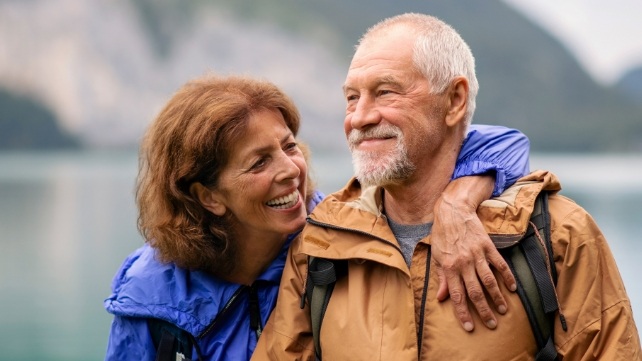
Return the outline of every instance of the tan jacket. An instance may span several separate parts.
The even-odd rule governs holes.
[[[430,236],[421,241],[415,249],[410,270],[406,265],[394,236],[380,210],[382,190],[374,188],[360,189],[358,182],[352,181],[346,188],[330,196],[314,210],[310,219],[328,226],[306,225],[301,237],[292,244],[284,272],[277,305],[260,339],[252,360],[314,360],[314,354],[308,305],[302,310],[300,304],[306,279],[308,255],[327,258],[348,260],[348,275],[337,281],[321,327],[321,347],[324,360],[533,360],[536,350],[535,340],[522,304],[517,294],[504,289],[509,309],[506,315],[498,315],[498,327],[494,330],[486,329],[473,311],[477,326],[471,334],[464,331],[455,317],[451,301],[437,302],[438,280],[430,254]],[[589,214],[569,199],[553,193],[549,199],[553,251],[558,276],[557,291],[561,308],[568,324],[568,330],[564,332],[557,318],[554,339],[558,351],[565,361],[580,360],[642,360],[639,335],[633,320],[631,306],[614,259],[602,234]],[[525,233],[536,196],[543,190],[557,192],[560,186],[555,176],[545,171],[538,171],[522,179],[499,197],[484,202],[478,212],[488,233],[493,236],[520,237]]]

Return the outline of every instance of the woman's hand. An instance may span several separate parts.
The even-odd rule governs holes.
[[[474,330],[474,322],[468,308],[467,297],[472,301],[480,317],[488,328],[493,329],[498,325],[494,311],[490,308],[486,299],[484,289],[493,301],[496,310],[503,315],[507,310],[507,304],[502,294],[490,265],[499,271],[507,288],[513,291],[516,289],[516,282],[508,265],[495,247],[482,225],[476,213],[477,207],[492,194],[494,179],[491,175],[461,177],[451,182],[436,203],[434,210],[434,221],[431,233],[432,254],[436,261],[440,283],[437,296],[441,302],[450,296],[454,304],[456,314],[465,330],[470,331]]]

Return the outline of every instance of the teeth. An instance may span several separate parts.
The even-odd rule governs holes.
[[[299,193],[298,190],[297,190],[292,193],[286,196],[281,197],[271,200],[266,203],[269,206],[279,209],[284,209],[289,208],[295,205],[298,200]]]

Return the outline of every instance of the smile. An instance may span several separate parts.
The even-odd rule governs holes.
[[[395,138],[391,136],[392,137],[381,137],[365,138],[360,141],[359,142],[358,144],[370,143],[374,143],[389,140]]]
[[[280,197],[266,202],[266,205],[278,209],[287,209],[292,207],[296,205],[298,201],[299,195],[299,191],[295,190],[294,192],[286,196]]]

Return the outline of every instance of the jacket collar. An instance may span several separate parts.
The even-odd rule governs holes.
[[[206,329],[241,285],[224,281],[200,271],[191,271],[180,268],[171,263],[165,264],[158,262],[155,257],[155,250],[147,244],[129,255],[112,281],[112,294],[103,302],[107,311],[115,315],[129,317],[159,318],[168,321],[197,336]],[[280,282],[288,247],[295,235],[291,235],[279,255],[258,279],[264,286],[277,288]]]
[[[343,189],[328,196],[308,218],[309,225],[304,229],[301,245],[295,251],[319,257],[339,259],[355,258],[370,259],[381,262],[382,257],[389,264],[397,266],[401,269],[407,269],[399,251],[398,244],[388,225],[385,217],[382,213],[382,194],[380,186],[363,188],[356,179],[352,178]],[[507,239],[519,240],[526,232],[536,199],[541,191],[558,192],[561,188],[556,176],[548,171],[536,171],[522,178],[499,196],[483,202],[478,210],[478,214],[491,238],[498,243]],[[332,234],[319,233],[315,225],[321,225]]]

